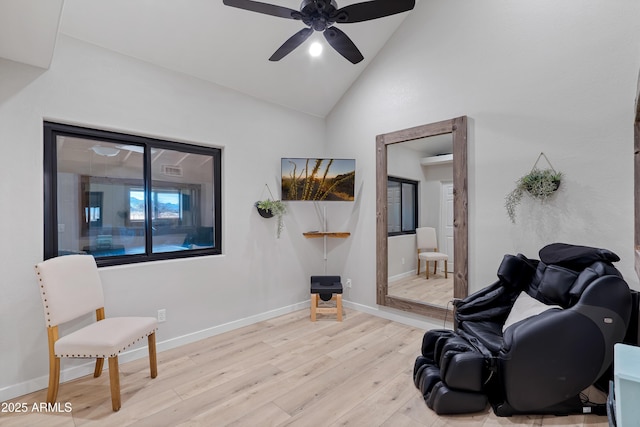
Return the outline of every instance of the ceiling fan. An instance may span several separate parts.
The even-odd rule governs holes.
[[[268,60],[273,61],[279,61],[299,46],[315,31],[322,32],[329,45],[350,62],[356,64],[364,59],[361,53],[349,37],[339,29],[333,26],[337,24],[361,22],[380,18],[408,11],[414,8],[416,0],[387,0],[367,1],[338,8],[335,0],[303,0],[299,11],[285,7],[249,0],[222,0],[225,5],[282,18],[298,20],[302,21],[307,27],[299,31],[282,44]]]

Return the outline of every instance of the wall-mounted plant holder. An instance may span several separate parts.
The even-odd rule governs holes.
[[[545,154],[541,152],[529,173],[516,181],[516,188],[505,197],[505,206],[508,215],[512,222],[516,223],[516,208],[521,202],[524,194],[527,194],[535,199],[545,202],[557,191],[560,186],[562,177],[562,173],[555,170]],[[541,158],[545,159],[550,167],[543,169],[538,168],[538,164]]]
[[[280,200],[274,199],[272,194],[267,184],[265,186],[269,192],[270,198],[263,200],[259,201],[254,204],[260,216],[264,218],[272,218],[273,216],[277,216],[278,222],[277,235],[278,239],[284,226],[283,221],[283,216],[286,212],[286,205]]]
[[[258,204],[261,202],[256,202],[256,204],[255,205],[260,216],[264,218],[272,218],[274,215],[270,209],[264,209],[258,206]]]

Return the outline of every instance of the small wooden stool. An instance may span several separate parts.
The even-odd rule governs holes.
[[[316,322],[316,313],[327,314],[331,314],[336,313],[338,321],[342,321],[342,298],[343,288],[340,276],[311,276],[311,284],[310,288],[311,296],[311,321]],[[336,300],[336,307],[318,307],[319,299],[323,301],[327,301]]]

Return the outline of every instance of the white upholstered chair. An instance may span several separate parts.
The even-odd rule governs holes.
[[[115,412],[121,407],[119,376],[118,355],[140,340],[147,338],[149,353],[151,378],[157,377],[157,367],[155,333],[158,321],[153,317],[121,317],[105,318],[103,290],[94,257],[89,255],[67,255],[43,261],[35,266],[43,303],[49,343],[49,383],[47,397],[47,403],[56,402],[60,376],[60,361],[61,357],[84,358],[96,358],[94,377],[101,376],[104,359],[108,357],[112,407]],[[85,315],[95,310],[97,321],[59,338],[59,325]]]
[[[447,271],[448,254],[438,252],[437,237],[435,228],[429,227],[421,227],[416,229],[417,249],[418,262],[417,263],[417,275],[420,275],[420,267],[422,259],[426,262],[425,265],[426,278],[429,279],[429,262],[434,261],[434,275],[436,274],[438,261],[444,261],[444,270],[445,278],[448,278]]]

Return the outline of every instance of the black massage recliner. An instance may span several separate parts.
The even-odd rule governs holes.
[[[605,388],[611,373],[614,343],[628,340],[633,309],[637,320],[637,293],[632,293],[620,273],[611,263],[620,260],[613,252],[603,249],[556,243],[539,250],[540,260],[529,259],[522,255],[506,255],[497,271],[499,281],[455,303],[454,330],[432,330],[425,333],[420,356],[415,360],[414,381],[429,407],[439,414],[469,413],[484,410],[489,402],[498,416],[510,416],[516,414],[539,414],[606,413],[605,405],[590,403],[581,397],[581,392],[593,384]]]

